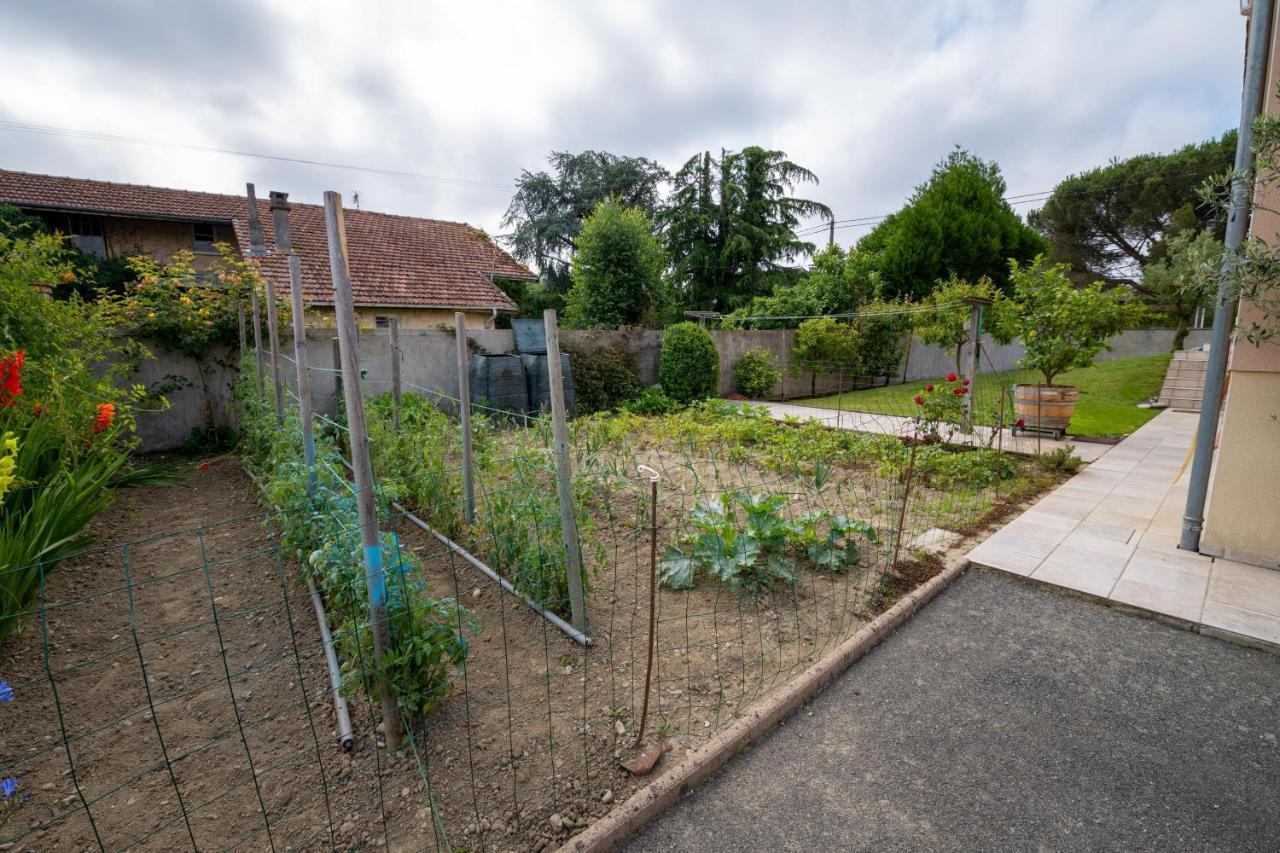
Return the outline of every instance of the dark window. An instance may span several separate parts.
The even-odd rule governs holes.
[[[216,234],[214,223],[194,223],[193,228],[193,251],[197,253],[215,253]]]
[[[386,316],[375,316],[375,324],[376,328],[388,328],[390,325],[390,317]]]
[[[47,214],[45,218],[52,230],[68,236],[72,244],[81,251],[102,258],[107,258],[107,249],[103,221],[99,216],[75,214]]]

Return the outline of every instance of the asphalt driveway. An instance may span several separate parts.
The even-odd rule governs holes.
[[[1278,850],[1280,840],[1280,657],[1158,623],[989,572],[973,570],[963,576],[804,709],[644,831],[626,849],[633,851],[856,850]]]

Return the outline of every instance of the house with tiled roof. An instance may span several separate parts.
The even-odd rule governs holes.
[[[500,315],[515,313],[516,305],[497,282],[536,280],[536,276],[472,226],[460,223],[349,209],[345,213],[349,260],[356,311],[362,325],[385,325],[385,318],[396,316],[402,328],[428,328],[451,322],[454,311],[465,312],[468,328],[492,328]],[[218,259],[217,243],[228,243],[241,253],[249,248],[249,218],[247,197],[0,170],[0,200],[40,217],[84,251],[104,257],[144,254],[163,261],[182,249],[194,252],[197,270],[206,269]],[[332,316],[333,296],[323,206],[291,203],[290,220],[293,244],[301,259],[304,300],[311,314]],[[279,287],[288,288],[286,255],[271,250],[260,262]],[[275,246],[269,200],[260,197],[256,204],[268,248]]]

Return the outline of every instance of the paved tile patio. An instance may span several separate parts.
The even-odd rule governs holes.
[[[1202,632],[1280,650],[1280,572],[1179,550],[1177,546],[1188,485],[1186,467],[1198,416],[1191,413],[1165,411],[1048,495],[973,550],[968,556],[973,563],[1082,593],[1188,625]]]
[[[835,428],[861,432],[897,435],[912,431],[913,422],[910,418],[890,415],[845,411],[786,403],[753,402],[753,405],[765,405],[776,420],[797,419],[813,419]],[[1006,429],[1000,439],[1000,447],[1011,452],[1031,454],[1050,451],[1071,443],[1074,447],[1074,453],[1088,463],[1099,458],[1111,450],[1111,445],[1071,440],[1058,441],[1046,436],[1014,436]],[[977,427],[974,439],[985,446],[990,437],[991,429],[987,427]]]

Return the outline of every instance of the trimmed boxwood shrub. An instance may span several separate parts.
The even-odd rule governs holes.
[[[659,381],[665,393],[678,402],[687,403],[697,399],[713,396],[717,392],[719,376],[719,357],[713,341],[706,329],[693,322],[681,322],[664,329],[659,366]]]
[[[775,365],[772,354],[768,349],[760,347],[747,350],[733,365],[733,375],[736,391],[750,399],[761,399],[768,395],[774,386],[781,379],[781,372]]]

